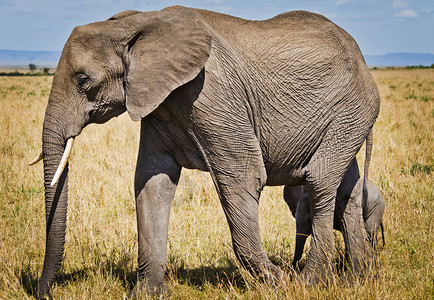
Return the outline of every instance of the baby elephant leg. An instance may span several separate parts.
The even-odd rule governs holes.
[[[301,258],[303,253],[304,248],[307,238],[312,232],[312,221],[310,213],[310,209],[307,194],[305,190],[305,186],[290,186],[286,185],[284,189],[284,199],[291,211],[296,220],[296,234],[295,249],[294,256],[292,264],[293,268],[296,269]]]

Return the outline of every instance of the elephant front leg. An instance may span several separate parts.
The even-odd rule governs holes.
[[[129,296],[137,296],[141,293],[157,294],[164,292],[164,276],[166,267],[167,253],[167,241],[169,216],[172,202],[180,174],[181,168],[170,155],[155,154],[149,155],[144,153],[140,153],[137,165],[135,180],[136,206],[138,233],[138,273],[140,281],[131,292]]]

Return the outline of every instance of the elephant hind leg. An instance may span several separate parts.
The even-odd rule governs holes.
[[[369,237],[367,232],[365,229],[365,225],[363,219],[363,208],[362,204],[363,190],[363,178],[360,178],[355,185],[346,205],[343,215],[343,226],[342,231],[345,243],[345,246],[347,254],[347,258],[352,269],[353,274],[360,274],[365,270],[366,270],[369,264],[369,260],[373,255],[371,246],[369,242]]]
[[[362,145],[364,140],[363,135],[359,132],[355,131],[359,124],[351,124],[354,126],[343,129],[337,123],[330,127],[320,146],[312,157],[306,168],[306,184],[310,206],[312,221],[312,233],[311,246],[307,263],[301,275],[308,284],[314,284],[329,279],[327,275],[331,275],[334,267],[334,244],[333,227],[337,190],[355,155]],[[366,261],[366,247],[364,243],[366,239],[366,234],[363,221],[362,210],[356,212],[357,216],[347,229],[352,234],[357,234],[349,250],[349,257],[354,258],[361,253],[360,262]],[[359,265],[354,265],[353,268],[360,269]]]
[[[308,182],[309,205],[311,209],[312,225],[312,235],[310,249],[307,262],[301,274],[302,277],[308,285],[313,285],[331,278],[333,266],[334,248],[333,226],[335,194],[336,194],[337,184],[335,184],[333,188],[329,188],[321,193],[314,186],[314,185]]]
[[[243,267],[255,274],[262,276],[268,280],[279,280],[281,276],[281,270],[271,262],[263,249],[260,234],[258,214],[258,206],[259,190],[252,191],[248,186],[253,185],[244,186],[239,185],[228,187],[220,187],[221,191],[221,201],[229,226],[231,232],[233,248],[236,256]],[[251,197],[256,194],[256,197]]]
[[[270,261],[263,248],[259,228],[258,209],[260,194],[267,180],[266,170],[259,141],[246,111],[241,107],[235,108],[233,113],[227,115],[226,108],[217,107],[213,108],[213,114],[207,114],[202,118],[196,119],[196,134],[205,138],[198,142],[198,148],[203,150],[203,156],[207,164],[219,196],[231,233],[233,248],[236,256],[243,267],[259,275],[263,275],[264,279],[279,280],[281,276],[281,270]],[[204,111],[197,111],[199,115]]]

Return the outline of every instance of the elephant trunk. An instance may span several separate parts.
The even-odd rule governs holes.
[[[49,113],[49,108],[47,108],[46,116],[44,121],[43,138],[43,151],[44,173],[46,222],[46,245],[45,256],[42,274],[38,286],[38,296],[42,297],[48,294],[51,285],[57,272],[60,267],[64,250],[66,224],[67,210],[68,186],[68,166],[67,164],[56,184],[51,186],[52,179],[61,160],[65,145],[64,131],[56,120],[60,120]]]

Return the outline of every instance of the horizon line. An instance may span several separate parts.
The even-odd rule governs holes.
[[[434,51],[433,53],[427,52],[410,52],[402,51],[399,51],[395,52],[389,52],[381,54],[362,53],[363,55],[378,56],[392,54],[423,54],[434,55]],[[12,51],[31,52],[60,52],[60,53],[64,50],[30,50],[12,49],[0,49],[0,51]]]

